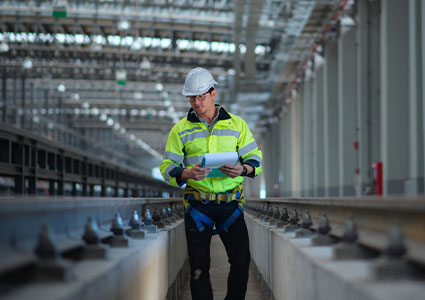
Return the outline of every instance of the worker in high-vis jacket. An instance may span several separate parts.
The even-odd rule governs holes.
[[[187,97],[191,107],[186,117],[182,119],[171,129],[165,149],[164,158],[160,167],[163,177],[170,185],[179,186],[186,184],[183,194],[185,209],[185,229],[191,274],[190,281],[192,299],[206,300],[213,299],[209,272],[210,266],[210,246],[212,235],[218,234],[225,247],[230,265],[230,271],[227,282],[227,300],[244,299],[246,293],[250,260],[249,239],[242,206],[244,202],[243,183],[243,176],[254,177],[262,172],[262,153],[259,149],[248,126],[243,119],[228,112],[214,101],[218,93],[215,87],[217,83],[209,71],[203,68],[197,67],[189,72],[186,77],[182,94]],[[221,177],[209,177],[210,168],[200,166],[206,153],[221,153],[223,152],[237,152],[239,158],[237,164],[227,164],[220,167]]]

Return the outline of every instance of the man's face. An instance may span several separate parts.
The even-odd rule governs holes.
[[[190,97],[188,97],[192,108],[198,115],[202,115],[213,109],[215,110],[215,106],[214,101],[216,94],[216,90],[214,90],[210,93],[208,92],[204,94]]]

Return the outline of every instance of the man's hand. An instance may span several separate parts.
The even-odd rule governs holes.
[[[237,177],[241,175],[243,170],[243,166],[238,163],[239,164],[233,165],[225,165],[220,168],[220,169],[224,174],[229,176],[229,177],[233,178]]]
[[[181,180],[193,179],[194,180],[198,181],[203,179],[206,178],[206,177],[211,170],[205,167],[200,167],[201,163],[199,163],[190,168],[184,169],[181,176]]]
[[[240,176],[242,176],[241,175],[243,171],[243,166],[239,163],[235,165],[225,165],[220,168],[221,171],[225,174],[232,178],[234,178]],[[250,165],[246,164],[244,165],[247,169],[247,173],[246,175],[251,173],[252,171],[253,173],[253,169]]]

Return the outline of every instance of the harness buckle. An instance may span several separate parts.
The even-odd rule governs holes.
[[[226,191],[227,203],[232,201],[232,193],[233,195],[232,191]]]
[[[208,204],[209,202],[209,200],[205,198],[201,198],[200,201],[202,204]]]

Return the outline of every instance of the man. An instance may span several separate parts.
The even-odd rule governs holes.
[[[206,300],[212,300],[213,296],[209,274],[210,264],[210,242],[213,234],[219,234],[228,255],[230,266],[230,272],[228,276],[226,300],[244,299],[246,293],[250,259],[248,232],[243,215],[243,176],[254,177],[261,173],[262,153],[258,148],[250,130],[244,120],[228,112],[222,107],[214,102],[217,95],[215,87],[217,83],[209,71],[199,67],[188,72],[184,85],[182,94],[186,96],[191,106],[187,116],[181,120],[171,129],[165,149],[164,158],[160,167],[164,179],[171,185],[180,186],[187,184],[184,191],[185,219],[185,230],[191,271],[190,284],[193,299]],[[220,168],[225,177],[207,177],[211,170],[200,166],[204,153],[234,152],[238,151],[239,163],[235,165],[225,165]]]

